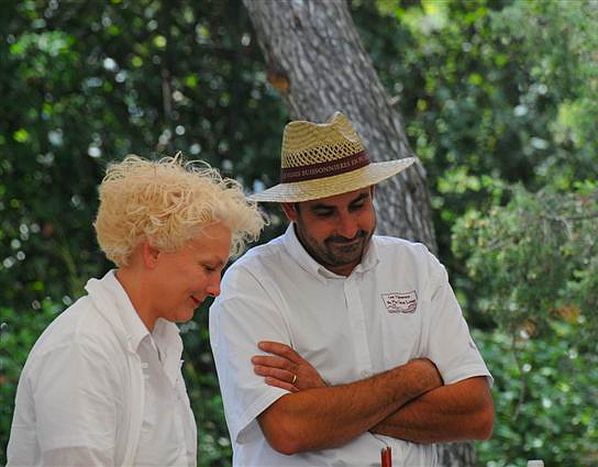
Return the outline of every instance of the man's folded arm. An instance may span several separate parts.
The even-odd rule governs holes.
[[[452,442],[464,440],[487,439],[491,435],[494,419],[494,408],[486,376],[477,376],[443,386],[434,363],[427,359],[420,360],[429,363],[423,368],[438,376],[439,386],[417,395],[417,380],[410,384],[408,378],[401,381],[394,372],[403,372],[416,378],[419,371],[430,376],[430,372],[410,366],[415,360],[406,365],[358,382],[326,388],[325,384],[316,369],[289,346],[274,342],[259,342],[260,349],[271,355],[253,357],[254,371],[265,378],[267,384],[292,391],[292,395],[283,396],[258,418],[263,430],[273,447],[282,452],[291,452],[305,450],[301,446],[310,444],[326,447],[343,444],[367,429],[371,432],[418,443]],[[404,403],[397,402],[398,408],[389,412],[389,400],[393,400],[393,395],[383,394],[376,386],[379,382],[384,389],[397,390],[394,396],[403,397]],[[365,416],[355,410],[351,398],[364,404]],[[268,425],[271,413],[280,414],[280,420],[274,419],[272,425]],[[324,429],[326,433],[310,432],[312,425]],[[300,435],[303,423],[307,424],[308,435]],[[405,392],[414,387],[411,399],[405,398]],[[372,425],[367,425],[383,413],[387,414]],[[286,438],[290,446],[276,447],[283,444]],[[291,384],[294,375],[299,375],[295,383]],[[299,412],[295,418],[293,409]],[[301,395],[306,399],[294,398]],[[275,438],[278,433],[283,439]]]
[[[432,443],[453,442],[467,440],[485,440],[491,436],[494,420],[494,407],[486,376],[481,376],[467,379],[440,387],[428,392],[406,404],[372,428],[370,432],[419,443]]]
[[[330,387],[312,388],[285,395],[279,399],[258,416],[258,422],[269,444],[277,451],[286,454],[330,448],[345,444],[357,436],[371,429],[410,401],[442,385],[442,381],[434,364],[426,359],[418,359],[367,379],[348,384]]]

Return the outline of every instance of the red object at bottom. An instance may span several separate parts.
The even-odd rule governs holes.
[[[381,450],[381,467],[392,467],[392,451],[390,446],[387,446]]]

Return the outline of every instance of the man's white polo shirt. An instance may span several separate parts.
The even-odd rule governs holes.
[[[416,357],[427,357],[436,364],[446,385],[474,376],[490,375],[472,339],[443,267],[424,246],[395,238],[374,236],[362,261],[348,277],[339,276],[327,270],[310,257],[299,242],[291,224],[284,235],[265,245],[254,248],[230,267],[222,280],[222,292],[210,309],[210,337],[217,367],[227,422],[233,443],[235,466],[334,466],[379,466],[381,448],[389,444],[404,465],[435,465],[436,459],[435,446],[418,444],[366,433],[339,448],[287,456],[278,453],[269,446],[256,420],[260,413],[287,392],[281,389],[267,386],[262,378],[253,373],[250,357],[258,353],[257,342],[263,340],[279,341],[290,345],[313,365],[324,379],[332,385],[357,381],[405,363]]]

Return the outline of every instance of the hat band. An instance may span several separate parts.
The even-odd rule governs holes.
[[[368,155],[365,150],[360,152],[337,160],[297,167],[282,168],[280,178],[282,183],[296,182],[316,179],[338,175],[358,169],[368,165],[370,163]]]

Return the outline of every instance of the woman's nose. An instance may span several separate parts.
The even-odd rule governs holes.
[[[206,291],[209,296],[216,297],[220,294],[221,290],[220,285],[221,279],[220,275],[218,275],[213,279],[211,280],[206,289]]]

